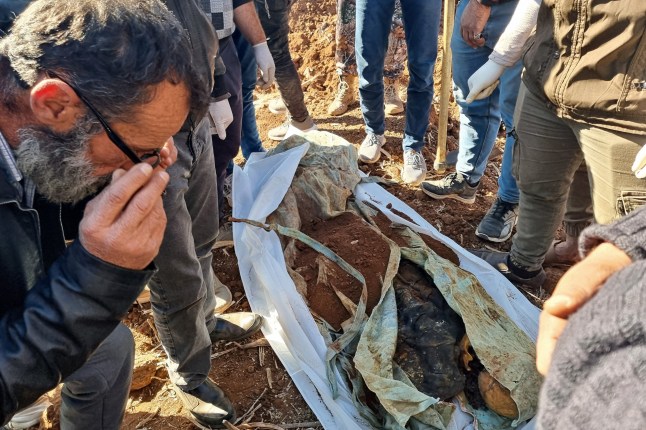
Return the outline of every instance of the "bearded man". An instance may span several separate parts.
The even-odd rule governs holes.
[[[62,381],[61,429],[117,429],[122,420],[133,367],[134,345],[131,333],[119,322],[156,269],[151,263],[158,251],[166,224],[161,195],[169,181],[165,170],[177,157],[172,138],[180,129],[189,115],[202,119],[209,103],[208,83],[192,66],[189,41],[182,27],[164,5],[156,0],[78,0],[72,1],[36,0],[17,18],[9,35],[0,40],[0,238],[0,295],[0,425],[7,423],[13,414]],[[87,206],[78,230],[79,238],[66,249],[60,217],[60,204],[78,201],[103,189]]]

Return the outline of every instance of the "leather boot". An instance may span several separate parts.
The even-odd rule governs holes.
[[[261,315],[251,312],[238,312],[234,313],[215,315],[215,327],[209,334],[212,342],[221,341],[236,341],[244,339],[256,333],[262,327],[263,319]]]
[[[223,420],[233,422],[236,418],[235,410],[231,402],[223,391],[211,379],[207,378],[203,383],[194,389],[185,391],[178,387],[175,390],[178,396],[189,413],[191,419],[199,425],[208,428],[216,429],[224,427]]]

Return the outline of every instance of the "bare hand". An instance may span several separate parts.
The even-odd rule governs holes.
[[[158,167],[165,170],[169,167],[176,161],[178,153],[176,146],[174,145],[174,141],[173,137],[170,137],[160,151],[160,163]]]
[[[567,324],[567,318],[593,297],[611,275],[630,264],[632,259],[623,251],[610,243],[603,243],[593,250],[587,257],[567,271],[558,283],[551,297],[545,302],[540,317],[539,331],[537,343],[537,369],[543,376],[547,373],[557,341]]]
[[[123,268],[140,270],[148,266],[158,252],[162,241],[166,225],[166,219],[161,196],[169,180],[168,174],[162,170],[153,170],[150,165],[143,163],[136,165],[127,172],[121,169],[113,172],[112,183],[88,204],[79,228],[79,240],[88,252],[104,261]]]
[[[482,36],[482,32],[490,16],[490,6],[481,5],[477,0],[469,0],[461,18],[460,27],[461,34],[466,43],[473,48],[477,48],[482,46],[485,44],[485,40]]]

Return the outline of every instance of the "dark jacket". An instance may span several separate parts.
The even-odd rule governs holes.
[[[559,116],[605,128],[636,134],[646,134],[646,0],[544,0],[540,6],[535,36],[524,56],[525,71],[523,81],[532,93],[544,99]]]
[[[10,170],[10,164],[0,153],[0,425],[5,424],[16,411],[29,405],[41,395],[53,388],[85,362],[89,356],[115,328],[152,274],[153,270],[137,271],[123,269],[102,261],[91,255],[77,242],[65,250],[58,207],[36,197],[32,208],[27,205],[29,188],[25,189],[23,181],[18,182]]]

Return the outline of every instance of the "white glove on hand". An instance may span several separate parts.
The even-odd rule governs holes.
[[[267,89],[271,87],[274,81],[275,73],[275,64],[266,41],[253,46],[256,63],[261,72],[262,79],[259,79],[257,84],[263,89]]]
[[[226,138],[226,129],[233,121],[233,116],[228,99],[225,99],[220,101],[210,103],[209,108],[209,113],[211,128],[211,134],[217,134],[222,141]]]
[[[637,154],[631,169],[637,178],[642,179],[646,177],[646,146],[643,146]]]
[[[475,100],[478,100],[489,96],[497,86],[499,82],[498,78],[502,75],[506,68],[489,59],[488,61],[475,72],[471,76],[468,80],[469,93],[466,98],[466,103],[471,103]]]

